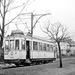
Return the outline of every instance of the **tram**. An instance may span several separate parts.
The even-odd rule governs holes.
[[[17,66],[19,66],[21,64],[26,65],[24,64],[29,63],[30,64],[36,62],[34,63],[44,62],[42,63],[47,62],[54,61],[56,59],[55,46],[52,42],[49,41],[42,38],[36,37],[32,37],[28,35],[25,35],[22,31],[18,30],[14,30],[16,31],[12,31],[11,35],[10,35],[6,37],[5,36],[4,47],[4,61],[7,63],[11,63],[9,64],[13,63]]]

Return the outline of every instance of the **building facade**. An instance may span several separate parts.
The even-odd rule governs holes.
[[[75,55],[75,43],[72,43],[70,44],[66,42],[62,42],[60,43],[61,49],[61,54],[64,55]]]

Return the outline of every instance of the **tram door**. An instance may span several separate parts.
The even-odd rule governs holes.
[[[30,41],[26,40],[26,58],[29,59],[30,59]]]

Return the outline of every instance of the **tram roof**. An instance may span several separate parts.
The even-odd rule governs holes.
[[[51,43],[55,43],[53,41],[46,39],[42,37],[36,36],[30,37],[32,36],[22,35],[13,35],[15,36],[10,35],[4,38],[13,38],[17,37],[30,39],[32,40],[33,39],[39,40]]]
[[[11,35],[9,35],[6,37],[4,38],[10,38],[15,37],[13,38],[18,37],[23,38],[27,38],[32,40],[33,39],[39,40],[51,43],[55,43],[53,41],[46,39],[42,37],[36,36],[31,37],[31,35],[30,34],[26,35],[21,31],[19,30],[15,30],[17,31],[12,31]]]

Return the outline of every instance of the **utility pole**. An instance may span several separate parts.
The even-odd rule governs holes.
[[[31,37],[33,37],[33,13],[31,13]]]
[[[51,15],[51,13],[43,14],[35,14],[34,16],[33,12],[28,12],[30,13],[24,13],[20,15],[29,14],[31,15],[31,31],[28,33],[30,33],[29,36],[30,34],[32,38],[33,36],[33,30],[40,18],[42,18],[44,16]],[[35,22],[34,24],[33,22],[35,16],[39,16]]]
[[[39,19],[43,17],[44,16],[51,15],[51,13],[43,14],[39,14],[33,15],[33,13],[31,13],[31,37],[33,37],[33,29],[37,23]],[[33,24],[34,15],[35,16],[39,16],[35,23]]]

